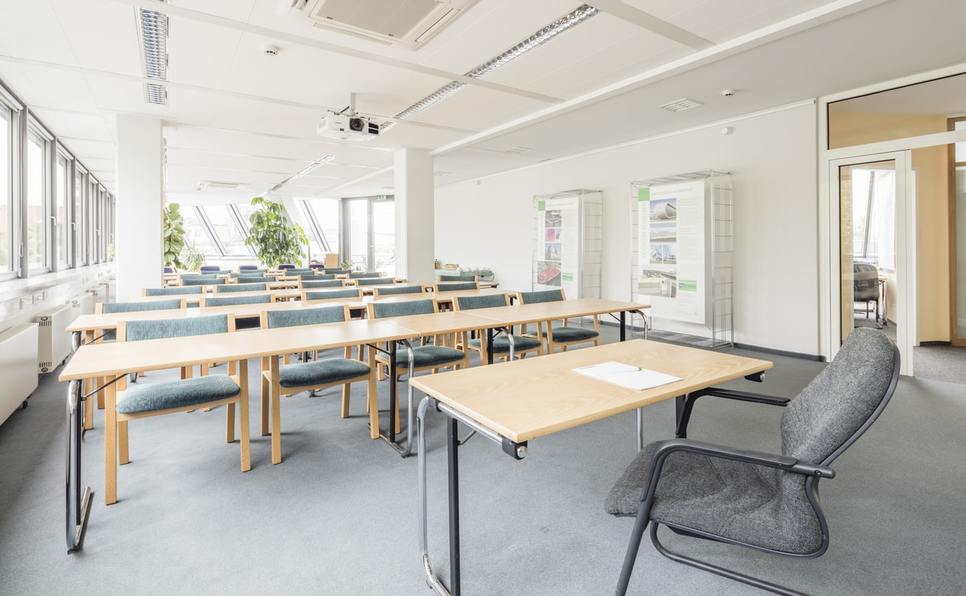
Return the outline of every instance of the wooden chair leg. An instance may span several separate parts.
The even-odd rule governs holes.
[[[368,352],[368,361],[370,368],[370,372],[368,380],[367,403],[367,411],[370,421],[370,438],[374,440],[379,438],[379,425],[378,396],[376,380],[376,371],[377,367],[375,359],[375,351],[370,349]]]
[[[100,389],[97,394],[97,407],[101,410],[105,409],[105,389]],[[104,378],[102,377],[95,378],[95,382],[98,387],[102,387],[104,384]]]
[[[124,465],[129,463],[128,421],[124,420],[117,423],[118,431],[118,438],[119,464]]]
[[[247,361],[239,361],[239,383],[241,387],[241,391],[238,404],[240,423],[240,466],[242,472],[250,471],[251,467],[250,444],[249,399],[248,386],[248,365]]]
[[[260,398],[260,410],[261,426],[260,430],[262,436],[267,436],[270,434],[269,425],[269,399],[270,389],[269,382],[264,375],[260,374],[261,383]],[[262,358],[260,371],[264,371],[269,369],[268,358]]]
[[[226,407],[226,443],[233,443],[235,439],[235,403],[228,403]]]
[[[343,385],[341,405],[341,418],[347,418],[349,415],[349,407],[351,386],[350,382]]]
[[[202,376],[206,376],[210,373],[209,372],[210,365],[206,363],[201,365],[200,366],[200,375]]]
[[[116,388],[114,384],[106,388],[105,411],[104,468],[105,477],[104,486],[105,505],[115,504],[117,500],[117,434],[118,428],[116,410]]]
[[[271,412],[272,458],[273,464],[279,464],[282,460],[281,448],[280,415],[280,396],[279,373],[279,359],[277,355],[270,357],[271,382],[270,391]]]

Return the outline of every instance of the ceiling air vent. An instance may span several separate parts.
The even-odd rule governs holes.
[[[309,19],[319,28],[338,31],[389,45],[398,45],[415,50],[422,46],[475,4],[479,0],[396,0],[389,2],[382,0],[283,0],[289,3],[289,9]]]
[[[675,100],[659,106],[659,108],[672,112],[682,112],[704,105],[700,102],[692,99],[683,98],[681,99]]]
[[[167,48],[168,28],[168,16],[164,13],[143,8],[138,10],[139,35],[142,52],[142,63],[146,78],[162,82],[167,80],[168,54]],[[162,83],[145,82],[145,102],[153,104],[163,105],[167,104],[167,87]],[[162,4],[167,0],[161,0]]]
[[[243,187],[244,185],[238,182],[221,181],[207,180],[202,180],[198,183],[197,190],[200,191],[204,191],[235,190]]]

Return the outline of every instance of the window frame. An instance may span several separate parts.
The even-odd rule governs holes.
[[[206,231],[218,250],[222,259],[241,259],[254,257],[255,254],[251,247],[244,243],[244,239],[248,236],[248,228],[243,225],[241,216],[234,203],[214,203],[202,205],[193,205],[204,225]],[[229,254],[224,240],[218,235],[217,230],[208,213],[207,208],[225,208],[230,223],[242,237],[245,254]]]
[[[23,123],[22,144],[22,169],[20,225],[22,235],[20,244],[21,276],[27,278],[49,273],[54,270],[52,265],[54,228],[52,220],[52,182],[56,177],[56,161],[53,157],[55,137],[35,118],[28,109]],[[27,247],[28,229],[28,196],[30,192],[29,183],[29,161],[27,157],[27,148],[32,136],[43,142],[41,148],[44,162],[41,170],[44,176],[43,192],[41,199],[43,210],[42,220],[40,228],[44,235],[41,244],[44,253],[42,264],[34,271],[29,262],[29,252]]]
[[[20,207],[19,202],[19,177],[18,172],[21,160],[19,154],[20,145],[15,140],[20,138],[20,117],[22,108],[7,99],[1,84],[0,87],[0,116],[8,122],[8,136],[0,141],[6,143],[9,163],[5,164],[7,171],[7,198],[8,220],[6,224],[7,230],[7,253],[9,257],[9,262],[5,268],[0,268],[0,282],[18,278],[20,273],[19,242],[20,235],[16,225],[19,220]]]
[[[54,219],[51,224],[54,232],[52,247],[52,257],[51,262],[54,267],[53,271],[58,271],[73,268],[73,258],[72,254],[73,236],[72,228],[74,156],[65,147],[56,141],[54,167],[54,187],[52,193],[52,206],[51,213]],[[57,221],[59,192],[62,184],[64,185],[64,222]],[[64,172],[63,181],[57,174],[57,170],[63,160]],[[63,261],[60,260],[60,244],[63,239]],[[58,224],[64,225],[60,235],[56,233]]]
[[[373,272],[375,264],[375,242],[373,210],[373,204],[379,202],[395,202],[394,195],[372,195],[374,196],[348,197],[340,198],[340,224],[339,228],[340,234],[340,259],[351,259],[351,229],[350,203],[354,201],[366,201],[367,230],[367,243],[366,272]]]

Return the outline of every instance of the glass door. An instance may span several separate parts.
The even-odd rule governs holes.
[[[353,269],[382,273],[388,276],[394,276],[396,272],[395,245],[395,205],[393,197],[383,196],[348,198],[342,200],[342,250],[343,258],[349,261]]]
[[[952,169],[951,175],[950,218],[950,286],[951,328],[950,339],[952,345],[966,347],[966,142],[956,142],[950,149]],[[966,130],[966,118],[956,118],[951,123],[954,130]]]
[[[343,236],[343,254],[350,263],[353,270],[370,271],[370,266],[369,201],[366,197],[357,199],[344,199],[343,204],[344,214],[343,219],[345,228]]]

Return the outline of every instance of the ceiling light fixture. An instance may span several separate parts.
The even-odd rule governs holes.
[[[571,12],[555,20],[495,57],[466,72],[464,76],[471,78],[480,78],[532,50],[545,44],[558,35],[576,26],[597,14],[599,9],[587,4],[583,4]],[[451,82],[398,113],[393,119],[402,120],[433,105],[454,94],[464,87],[463,83],[456,81]],[[396,122],[390,122],[382,125],[381,130],[385,131]]]
[[[321,165],[332,162],[335,159],[333,155],[327,154],[311,162],[298,172],[284,179],[269,189],[268,193],[272,193],[277,191],[287,184],[307,175]]]
[[[144,9],[138,9],[139,32],[141,40],[144,71],[147,78],[162,81],[166,81],[168,61],[167,42],[169,20],[166,14],[156,11]],[[156,83],[145,83],[145,102],[164,106],[167,102],[167,90],[165,85]]]

